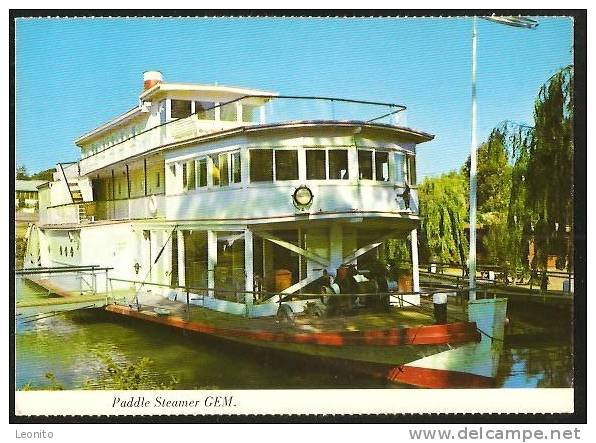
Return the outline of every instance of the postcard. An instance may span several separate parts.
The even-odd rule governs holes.
[[[585,281],[576,281],[576,272],[586,266],[578,254],[580,231],[574,200],[584,185],[576,163],[586,150],[576,118],[578,81],[585,81],[585,62],[576,82],[578,18],[581,12],[485,15],[471,11],[468,15],[438,16],[282,17],[277,15],[190,17],[45,16],[13,13],[15,158],[14,173],[13,390],[15,417],[219,415],[260,414],[575,413],[576,355],[585,343],[574,338],[575,312],[585,300]]]

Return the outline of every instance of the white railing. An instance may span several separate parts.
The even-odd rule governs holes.
[[[229,102],[216,104],[213,108],[218,108],[238,102],[247,104],[259,103],[249,115],[238,114],[236,121],[210,120],[200,119],[196,114],[157,126],[80,160],[80,174],[85,175],[111,164],[162,146],[237,127],[258,124],[276,124],[300,121],[353,121],[393,125],[401,124],[400,117],[406,107],[397,104],[369,102],[338,98],[285,96],[244,96]]]
[[[233,128],[242,125],[250,125],[250,123],[219,121],[204,121],[193,116],[177,120],[134,136],[95,154],[80,160],[80,174],[84,175],[129,157],[141,154],[162,146],[194,138],[211,133]]]
[[[165,195],[155,195],[144,197],[111,201],[96,201],[62,205],[50,207],[40,211],[40,224],[45,225],[90,223],[107,220],[127,220],[161,218],[165,216]]]

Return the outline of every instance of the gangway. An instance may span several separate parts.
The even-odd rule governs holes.
[[[19,279],[28,281],[27,290],[23,288],[15,294],[15,307],[17,319],[32,318],[51,316],[74,310],[102,307],[106,305],[111,294],[109,286],[109,271],[114,268],[95,265],[87,265],[83,266],[73,266],[39,267],[14,270],[15,284]]]

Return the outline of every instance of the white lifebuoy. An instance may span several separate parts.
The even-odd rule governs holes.
[[[151,216],[155,216],[157,213],[157,199],[155,194],[154,194],[150,196],[149,201],[149,209]]]

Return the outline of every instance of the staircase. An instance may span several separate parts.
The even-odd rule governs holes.
[[[84,202],[84,200],[77,181],[71,181],[67,182],[72,199],[73,203],[78,204],[78,209],[79,221],[80,223],[89,222],[89,218],[86,213]]]

